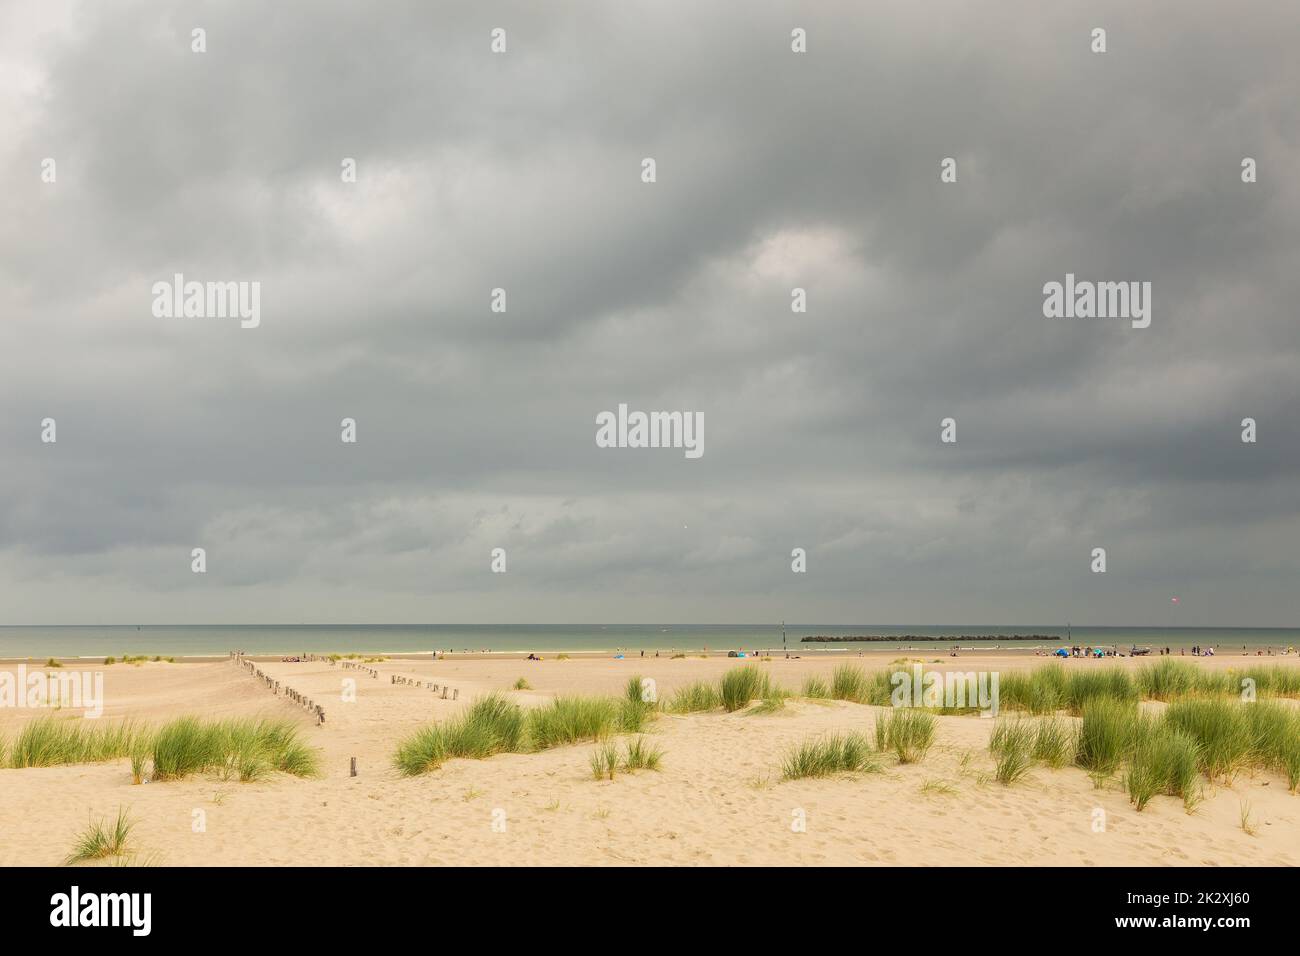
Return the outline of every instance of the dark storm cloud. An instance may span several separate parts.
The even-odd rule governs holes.
[[[1183,594],[1184,623],[1293,624],[1300,465],[1296,145],[1300,11],[1280,1],[1239,19],[1210,2],[1043,9],[1042,4],[388,3],[17,4],[7,25],[1,197],[0,584],[12,621],[583,620],[1024,622],[1161,623],[1170,590]],[[705,413],[705,455],[596,448],[594,415],[619,404]],[[150,286],[177,271],[190,279],[261,281],[263,324],[153,318]],[[1041,286],[1065,276],[1153,283],[1153,324],[1043,318]],[[189,574],[193,546],[209,548],[209,574]],[[1089,574],[1089,551],[1108,547],[1111,571]],[[488,573],[490,548],[508,549],[508,575]],[[958,419],[957,445],[938,443],[939,419]],[[359,421],[358,445],[338,441],[343,416]],[[1242,156],[1259,160],[1260,182],[1240,183]],[[38,442],[43,417],[58,419],[58,445]],[[939,160],[957,157],[958,183],[940,184]],[[809,574],[790,574],[794,546],[809,550]],[[508,30],[509,53],[489,53],[491,28]],[[57,185],[38,181],[43,156],[59,161]],[[1092,27],[1108,29],[1109,53],[1089,52]],[[808,29],[809,53],[790,53],[791,28]],[[1245,416],[1259,419],[1259,444],[1239,442]],[[360,182],[340,183],[341,158],[356,157]],[[809,313],[790,313],[792,287],[808,289]],[[638,181],[643,156],[657,158],[659,182]],[[507,289],[508,313],[488,311],[492,288]],[[207,29],[208,53],[189,52],[194,26]]]

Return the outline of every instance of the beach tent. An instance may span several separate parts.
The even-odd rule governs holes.
[[[1069,653],[1066,649],[1062,648],[1054,652],[1055,656],[1057,656],[1065,658],[1069,656]]]

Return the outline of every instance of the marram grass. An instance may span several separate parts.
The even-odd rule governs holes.
[[[1180,797],[1189,811],[1199,802],[1201,795],[1200,773],[1200,746],[1190,735],[1162,718],[1144,716],[1139,719],[1124,781],[1132,803],[1138,811],[1143,810],[1152,797],[1161,794]]]
[[[683,714],[707,712],[718,708],[723,705],[718,690],[712,683],[697,681],[677,689],[669,700],[666,709],[673,714]]]
[[[131,759],[132,781],[134,785],[141,785],[144,781],[146,763],[148,759],[148,748],[142,745],[133,748],[130,755]]]
[[[828,696],[834,699],[866,704],[871,702],[870,682],[865,672],[859,667],[849,664],[843,664],[836,667],[832,673]]]
[[[840,773],[867,772],[878,772],[881,767],[866,735],[856,732],[850,732],[845,734],[834,733],[823,737],[810,738],[790,748],[783,759],[782,776],[785,780],[825,777]]]
[[[558,696],[546,704],[530,711],[527,720],[527,733],[532,749],[540,750],[590,740],[602,740],[619,730],[622,713],[636,714],[621,699],[575,696]]]
[[[621,733],[638,733],[643,730],[645,725],[658,709],[658,701],[651,699],[650,687],[640,675],[634,675],[626,682],[623,696],[619,707],[618,728]]]
[[[1042,763],[1053,768],[1063,767],[1073,757],[1074,737],[1072,731],[1063,720],[1053,717],[1032,718],[1020,716],[999,718],[990,737],[989,748],[995,759],[995,777],[999,782],[1008,785],[1021,779],[1035,763]]]
[[[393,763],[402,775],[413,776],[436,770],[450,758],[481,759],[501,753],[538,751],[585,741],[603,742],[617,733],[640,733],[655,714],[656,704],[641,699],[640,681],[637,677],[637,699],[632,699],[630,681],[625,693],[618,697],[559,696],[536,708],[525,710],[499,692],[477,699],[463,712],[439,724],[431,724],[417,730],[399,744]]]
[[[153,738],[151,754],[154,780],[178,780],[202,772],[217,771],[226,777],[248,782],[259,779],[272,772],[282,772],[301,777],[315,776],[319,771],[319,754],[300,740],[298,726],[291,720],[280,718],[240,718],[210,722],[189,715],[164,724]],[[133,756],[133,770],[137,761]]]
[[[459,714],[441,723],[422,728],[402,742],[395,756],[395,764],[403,775],[416,775],[436,769],[446,760],[452,758],[482,759],[500,753],[519,749],[524,736],[525,716],[521,708],[501,694],[493,693],[480,698]]]
[[[1289,790],[1295,794],[1300,787],[1300,712],[1271,702],[1259,702],[1245,707],[1252,734],[1254,759],[1257,765],[1280,773],[1287,778]]]
[[[7,765],[14,768],[39,767],[108,761],[128,755],[147,734],[146,730],[130,720],[113,722],[80,718],[65,718],[46,715],[35,718],[24,726],[7,750]]]
[[[1055,769],[1063,766],[1070,762],[1073,755],[1073,731],[1063,720],[1051,717],[1037,719],[1031,754],[1033,759]]]
[[[154,740],[152,756],[155,778],[159,780],[179,779],[208,770],[218,765],[222,755],[220,733],[215,724],[208,723],[192,716],[187,716],[169,722],[160,729]]]
[[[120,856],[126,852],[127,842],[134,824],[129,818],[124,808],[119,808],[115,821],[110,823],[103,819],[92,821],[74,845],[72,851],[65,860],[65,865]]]
[[[154,780],[170,780],[214,770],[248,782],[275,771],[311,777],[318,772],[318,754],[300,740],[297,725],[285,719],[238,719],[208,722],[192,716],[175,719],[155,731],[130,721],[90,721],[42,716],[27,724],[4,755],[6,765],[14,767],[36,767],[99,762],[130,757],[133,783],[143,783],[146,764],[152,762]]]
[[[833,669],[827,695],[831,698],[862,704],[871,704],[885,706],[890,705],[892,688],[891,677],[892,671],[885,669],[878,670],[867,673],[857,666],[850,664],[842,664]]]
[[[724,674],[720,682],[719,695],[725,711],[732,712],[748,707],[753,700],[768,697],[771,691],[771,684],[769,676],[757,666],[747,665],[730,670]]]
[[[569,695],[557,697],[546,704],[527,712],[521,749],[541,750],[588,740],[599,741],[617,733],[640,733],[655,714],[656,704],[641,699],[640,678],[634,678],[637,682],[637,696],[633,700],[630,681],[625,694],[617,698]]]
[[[620,758],[617,744],[612,741],[606,741],[599,744],[594,748],[589,757],[589,762],[594,780],[606,779],[613,780],[616,772],[621,769],[630,773],[639,770],[659,771],[664,751],[646,741],[645,737],[637,737],[627,742],[625,755]]]
[[[811,699],[825,699],[831,697],[830,687],[823,677],[816,675],[809,675],[803,682],[800,696]]]
[[[766,696],[765,696],[747,712],[752,715],[772,714],[783,710],[787,700],[794,696],[790,691],[772,684]]]
[[[1164,657],[1155,662],[1146,664],[1137,671],[1135,679],[1143,697],[1166,702],[1195,692],[1199,686],[1201,670],[1190,662],[1170,657]]]
[[[593,778],[598,780],[606,778],[613,780],[616,771],[619,767],[619,757],[617,745],[611,741],[607,741],[595,747],[590,756],[590,762]]]
[[[1000,675],[1000,707],[1005,710],[1049,715],[1063,709],[1079,716],[1086,701],[1100,697],[1128,703],[1143,699],[1170,702],[1192,699],[1241,700],[1247,687],[1252,687],[1257,697],[1281,697],[1300,698],[1300,668],[1269,664],[1219,670],[1202,667],[1189,660],[1167,657],[1144,664],[1132,672],[1118,666],[1085,664],[1079,669],[1067,668],[1061,663],[1053,663],[1027,671],[1007,671]]]
[[[1099,780],[1115,773],[1132,749],[1138,725],[1138,710],[1135,704],[1100,696],[1086,700],[1082,706],[1082,717],[1076,738],[1075,763],[1091,772]]]
[[[1015,783],[1025,775],[1032,766],[1032,751],[1036,734],[1034,726],[1030,721],[1020,718],[1004,718],[998,720],[990,737],[989,749],[995,759],[995,779],[1006,786]]]
[[[1256,705],[1243,705],[1221,700],[1201,699],[1189,699],[1171,703],[1165,713],[1165,720],[1195,740],[1200,748],[1200,769],[1213,781],[1220,778],[1228,782],[1241,770],[1252,763],[1256,756],[1255,739],[1247,709]]]
[[[1022,671],[1005,672],[1000,675],[999,700],[1001,709],[1021,711],[1036,715],[1050,715],[1066,706],[1067,694],[1067,677],[1064,667],[1059,664],[1051,664],[1028,672]]]
[[[875,729],[876,749],[880,751],[893,751],[902,764],[918,762],[924,758],[934,740],[936,724],[934,716],[922,710],[914,708],[894,708],[878,715]]]
[[[659,771],[663,756],[663,750],[649,742],[643,737],[636,737],[626,743],[626,754],[623,764],[624,768],[629,771],[643,770]]]
[[[648,704],[652,703],[647,697],[647,686],[640,675],[633,675],[627,679],[624,689],[624,699],[631,704]]]
[[[1269,701],[1250,703],[1184,694],[1185,686],[1176,676],[1157,689],[1174,697],[1159,717],[1140,713],[1134,705],[1106,698],[1091,698],[1085,706],[1075,742],[1075,761],[1100,781],[1122,769],[1124,785],[1134,806],[1140,811],[1158,794],[1180,798],[1189,812],[1202,800],[1202,775],[1212,781],[1229,781],[1242,770],[1268,770],[1284,775],[1293,793],[1300,787],[1300,711]]]

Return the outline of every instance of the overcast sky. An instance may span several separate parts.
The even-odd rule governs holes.
[[[1212,0],[1134,3],[778,2],[113,2],[2,0],[0,25],[0,623],[581,622],[1300,625],[1300,4],[1285,0],[1234,7]],[[596,414],[618,407],[702,412],[706,453],[596,447]],[[1114,319],[1045,319],[1042,285],[1065,278],[1152,283],[1151,327]],[[261,282],[261,327],[223,318],[155,318],[151,286],[180,272],[189,280]],[[940,419],[956,418],[957,443],[940,443]],[[207,549],[207,574],[191,573],[193,547]],[[793,287],[807,289],[808,313],[791,312]],[[1242,418],[1258,420],[1258,442],[1241,442]],[[507,574],[489,570],[494,547],[507,549]],[[357,444],[340,441],[342,418],[357,420]],[[957,159],[957,183],[939,181],[944,157]],[[1258,161],[1258,183],[1242,183],[1242,158]],[[808,573],[790,571],[794,547],[807,549]],[[357,183],[341,182],[342,158],[357,159]],[[807,30],[807,54],[791,52],[792,29]],[[657,183],[641,182],[642,158],[657,160]],[[1094,547],[1107,549],[1107,573],[1090,571]],[[1091,52],[1093,27],[1106,28],[1107,53]],[[495,287],[508,292],[504,315],[488,308]],[[207,53],[191,52],[193,28],[206,29]],[[45,417],[57,420],[57,443],[40,441]],[[506,29],[506,53],[489,49],[494,27]],[[56,160],[56,182],[41,181],[43,158]]]

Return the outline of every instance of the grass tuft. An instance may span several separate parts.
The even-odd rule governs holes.
[[[923,782],[920,788],[920,793],[947,796],[953,796],[960,792],[958,788],[944,781],[934,779],[930,779]]]
[[[1033,723],[1022,718],[1000,719],[996,724],[990,738],[989,748],[995,759],[994,778],[1004,785],[1010,785],[1021,779],[1033,764],[1032,752],[1037,734]]]
[[[847,772],[878,772],[881,768],[866,736],[856,731],[845,734],[836,733],[825,737],[807,739],[789,750],[783,760],[782,777],[787,780],[824,777]]]
[[[624,766],[629,772],[642,769],[654,771],[659,771],[663,755],[662,749],[646,742],[645,738],[637,737],[627,743]]]
[[[8,765],[15,768],[52,766],[69,764],[101,762],[125,757],[147,736],[147,732],[132,721],[115,722],[57,718],[51,715],[44,715],[31,721],[23,727],[8,750]]]
[[[1141,716],[1138,721],[1134,744],[1124,780],[1131,801],[1140,812],[1154,795],[1161,794],[1180,797],[1189,811],[1199,802],[1201,795],[1199,776],[1200,746],[1191,736],[1164,719]]]
[[[606,777],[612,781],[619,764],[619,757],[617,745],[610,741],[606,741],[595,748],[590,755],[590,764],[594,779],[600,780]]]
[[[1037,721],[1034,740],[1031,753],[1033,759],[1055,769],[1062,767],[1070,761],[1073,753],[1073,736],[1071,728],[1063,721],[1055,718],[1044,718]]]
[[[878,716],[875,729],[877,751],[892,750],[902,764],[914,763],[922,760],[934,741],[936,724],[933,715],[914,708],[896,708]]]
[[[1134,741],[1138,722],[1137,706],[1098,695],[1086,701],[1082,706],[1082,718],[1076,739],[1075,762],[1094,775],[1094,783],[1113,775],[1131,751]]]
[[[822,676],[811,675],[806,677],[802,685],[801,692],[801,697],[812,699],[826,699],[831,697],[830,687]]]
[[[557,746],[591,740],[602,740],[615,732],[627,721],[634,721],[636,717],[635,709],[622,705],[619,700],[597,697],[561,696],[528,713],[527,726],[527,737],[532,749],[543,750]]]
[[[442,723],[421,728],[400,744],[394,759],[396,767],[402,775],[413,776],[437,769],[446,760],[452,758],[484,759],[495,754],[519,749],[524,734],[525,718],[520,707],[497,692],[478,699],[462,712]]]
[[[684,714],[704,712],[717,709],[722,703],[718,690],[714,685],[701,680],[682,687],[675,691],[668,703],[667,710],[675,714]]]
[[[1136,676],[1136,683],[1143,697],[1167,702],[1192,693],[1198,689],[1200,671],[1190,662],[1167,657],[1138,669]]]
[[[1257,831],[1252,814],[1252,809],[1249,800],[1243,798],[1240,801],[1239,806],[1240,828],[1248,835],[1255,836]]]
[[[1254,765],[1278,772],[1286,777],[1290,791],[1295,794],[1300,786],[1300,713],[1271,701],[1243,705],[1252,739],[1252,753]]]
[[[1250,719],[1245,708],[1258,705],[1240,705],[1221,700],[1205,699],[1189,699],[1171,703],[1164,714],[1166,720],[1196,741],[1200,748],[1200,768],[1212,781],[1219,779],[1229,782],[1242,769],[1254,760],[1257,752]]]
[[[753,700],[768,697],[771,692],[770,677],[756,666],[744,666],[730,670],[722,676],[719,688],[719,695],[725,711],[732,712],[748,707]]]
[[[217,770],[227,779],[234,777],[244,782],[256,781],[275,771],[302,777],[316,776],[319,771],[318,753],[300,740],[298,726],[291,720],[279,718],[242,718],[223,721],[203,721],[191,715],[168,722],[158,731],[152,742],[153,776],[160,781],[182,779],[198,773]],[[133,774],[138,762],[133,754]],[[143,766],[143,754],[138,764]]]
[[[119,807],[116,819],[111,825],[104,820],[92,821],[76,842],[71,853],[65,860],[65,865],[123,855],[134,823],[128,817],[125,809]]]

